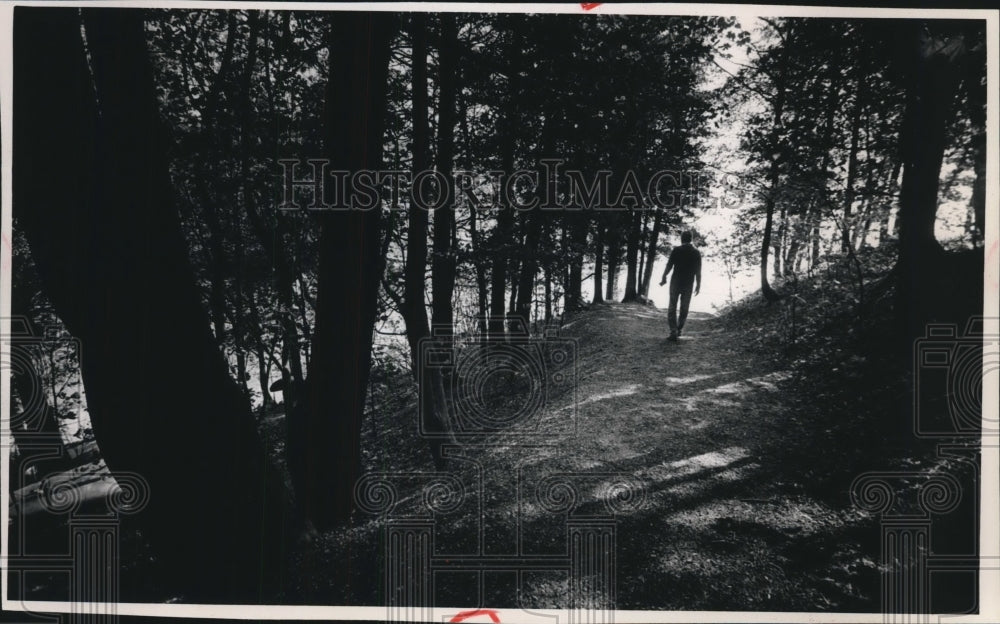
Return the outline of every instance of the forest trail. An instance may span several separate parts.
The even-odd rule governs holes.
[[[817,498],[807,487],[810,450],[796,447],[816,442],[803,440],[786,387],[790,374],[733,334],[723,319],[692,312],[679,343],[668,342],[667,311],[636,304],[597,305],[565,320],[559,335],[577,343],[575,390],[551,394],[539,414],[537,434],[529,438],[462,447],[456,467],[466,493],[461,508],[436,519],[436,542],[455,552],[474,548],[478,534],[482,554],[564,553],[568,518],[614,513],[616,522],[617,604],[618,609],[788,610],[878,610],[876,563],[862,554],[877,546],[878,535],[863,512],[852,508],[847,489]],[[427,470],[426,446],[411,433],[415,405],[411,402],[391,422],[378,416],[369,466],[400,466],[401,453],[414,470]],[[566,575],[536,572],[519,592],[524,605],[540,608],[566,606]],[[367,515],[358,535],[328,538],[357,554],[358,539],[377,551],[379,522]],[[466,604],[473,589],[458,582],[440,584],[436,591],[455,596],[448,604]],[[518,589],[486,589],[485,604],[500,604]],[[420,502],[422,491],[403,487],[398,510]],[[575,407],[575,432],[565,433]],[[612,499],[624,496],[624,503],[616,508]]]
[[[564,458],[573,470],[621,474],[640,486],[643,502],[630,512],[618,515],[618,557],[629,569],[619,571],[618,608],[761,609],[797,606],[803,610],[841,608],[863,598],[851,584],[859,573],[877,581],[875,563],[858,555],[858,546],[842,539],[865,518],[850,506],[847,491],[841,492],[842,507],[807,496],[799,480],[806,478],[785,460],[799,442],[790,423],[796,416],[786,388],[791,373],[753,349],[721,319],[702,313],[691,313],[679,343],[668,342],[667,312],[647,305],[602,305],[563,324],[563,336],[578,338],[580,363],[577,402],[577,435],[549,451]],[[558,598],[558,589],[545,597]]]

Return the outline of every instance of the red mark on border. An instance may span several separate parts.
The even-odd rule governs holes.
[[[604,3],[581,3],[581,7],[585,10],[590,10]]]
[[[485,609],[483,610],[477,610],[461,612],[454,616],[449,622],[461,622],[469,618],[485,615],[489,617],[495,624],[499,624],[500,620],[496,612],[497,611]]]

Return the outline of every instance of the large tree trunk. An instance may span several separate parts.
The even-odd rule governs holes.
[[[421,348],[431,334],[425,303],[425,278],[427,262],[428,211],[411,198],[409,212],[402,312],[411,354],[411,369],[419,386],[420,402],[420,414],[424,431],[436,433],[429,440],[433,460],[439,469],[445,466],[440,435],[448,431],[445,397],[442,377],[438,369],[422,366]],[[413,142],[413,166],[415,171],[426,171],[430,168],[427,83],[427,14],[414,13],[411,18],[413,95],[412,106]]]
[[[954,57],[963,54],[964,43],[960,36],[938,38],[922,35],[915,29],[910,33],[911,76],[904,115],[903,143],[902,150],[904,164],[900,201],[900,224],[901,262],[916,263],[928,253],[933,254],[941,249],[933,234],[938,204],[938,191],[940,171],[946,146],[946,133],[947,123],[952,111],[959,84],[959,73],[955,71]]]
[[[900,245],[899,264],[901,282],[898,290],[899,308],[906,333],[903,337],[904,345],[923,333],[923,325],[931,315],[932,306],[955,305],[958,301],[941,293],[942,286],[960,284],[963,276],[941,275],[944,265],[943,251],[936,239],[934,232],[938,202],[939,177],[947,141],[947,127],[953,111],[961,75],[961,63],[967,55],[965,39],[960,31],[952,30],[947,24],[926,30],[914,23],[906,28],[900,42],[906,47],[909,79],[901,140],[903,167],[898,220]]]
[[[458,48],[457,31],[454,14],[440,13],[439,84],[438,113],[439,119],[438,134],[437,169],[448,181],[447,189],[443,189],[449,199],[446,204],[435,212],[434,219],[432,273],[432,325],[438,335],[448,336],[452,334],[453,315],[452,298],[455,286],[456,272],[456,259],[452,245],[455,234],[455,191],[453,174],[454,164],[454,131],[456,120],[456,73],[458,69]]]
[[[227,363],[215,343],[188,258],[168,174],[168,146],[160,124],[140,10],[83,9],[94,82],[83,50],[78,9],[21,8],[15,12],[15,126],[14,199],[47,294],[71,333],[82,341],[81,361],[89,412],[103,455],[112,471],[133,471],[148,483],[149,503],[138,516],[156,556],[164,587],[192,602],[271,600],[282,583],[288,519],[282,482],[266,458],[246,398],[229,375]],[[52,184],[52,154],[60,157],[59,184]]]
[[[297,493],[310,517],[322,527],[347,518],[353,507],[353,487],[361,472],[360,427],[364,411],[383,259],[380,255],[380,211],[349,210],[321,213],[316,321],[308,381],[309,399],[297,413],[304,437],[303,446],[309,470]],[[395,19],[390,13],[333,13],[328,45],[331,59],[326,95],[325,146],[333,170],[378,170],[381,165],[388,64],[391,38],[395,28]]]

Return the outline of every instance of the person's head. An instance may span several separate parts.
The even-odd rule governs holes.
[[[692,235],[690,231],[685,231],[681,233],[681,240],[682,244],[687,244],[691,243],[692,239]]]

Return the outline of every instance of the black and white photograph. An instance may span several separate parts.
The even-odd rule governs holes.
[[[1000,15],[996,10],[855,8],[774,5],[377,3],[21,2],[0,4],[0,89],[3,190],[0,313],[3,622],[47,615],[76,622],[161,617],[442,622],[840,621],[995,622],[1000,618],[1000,413],[998,50]]]

